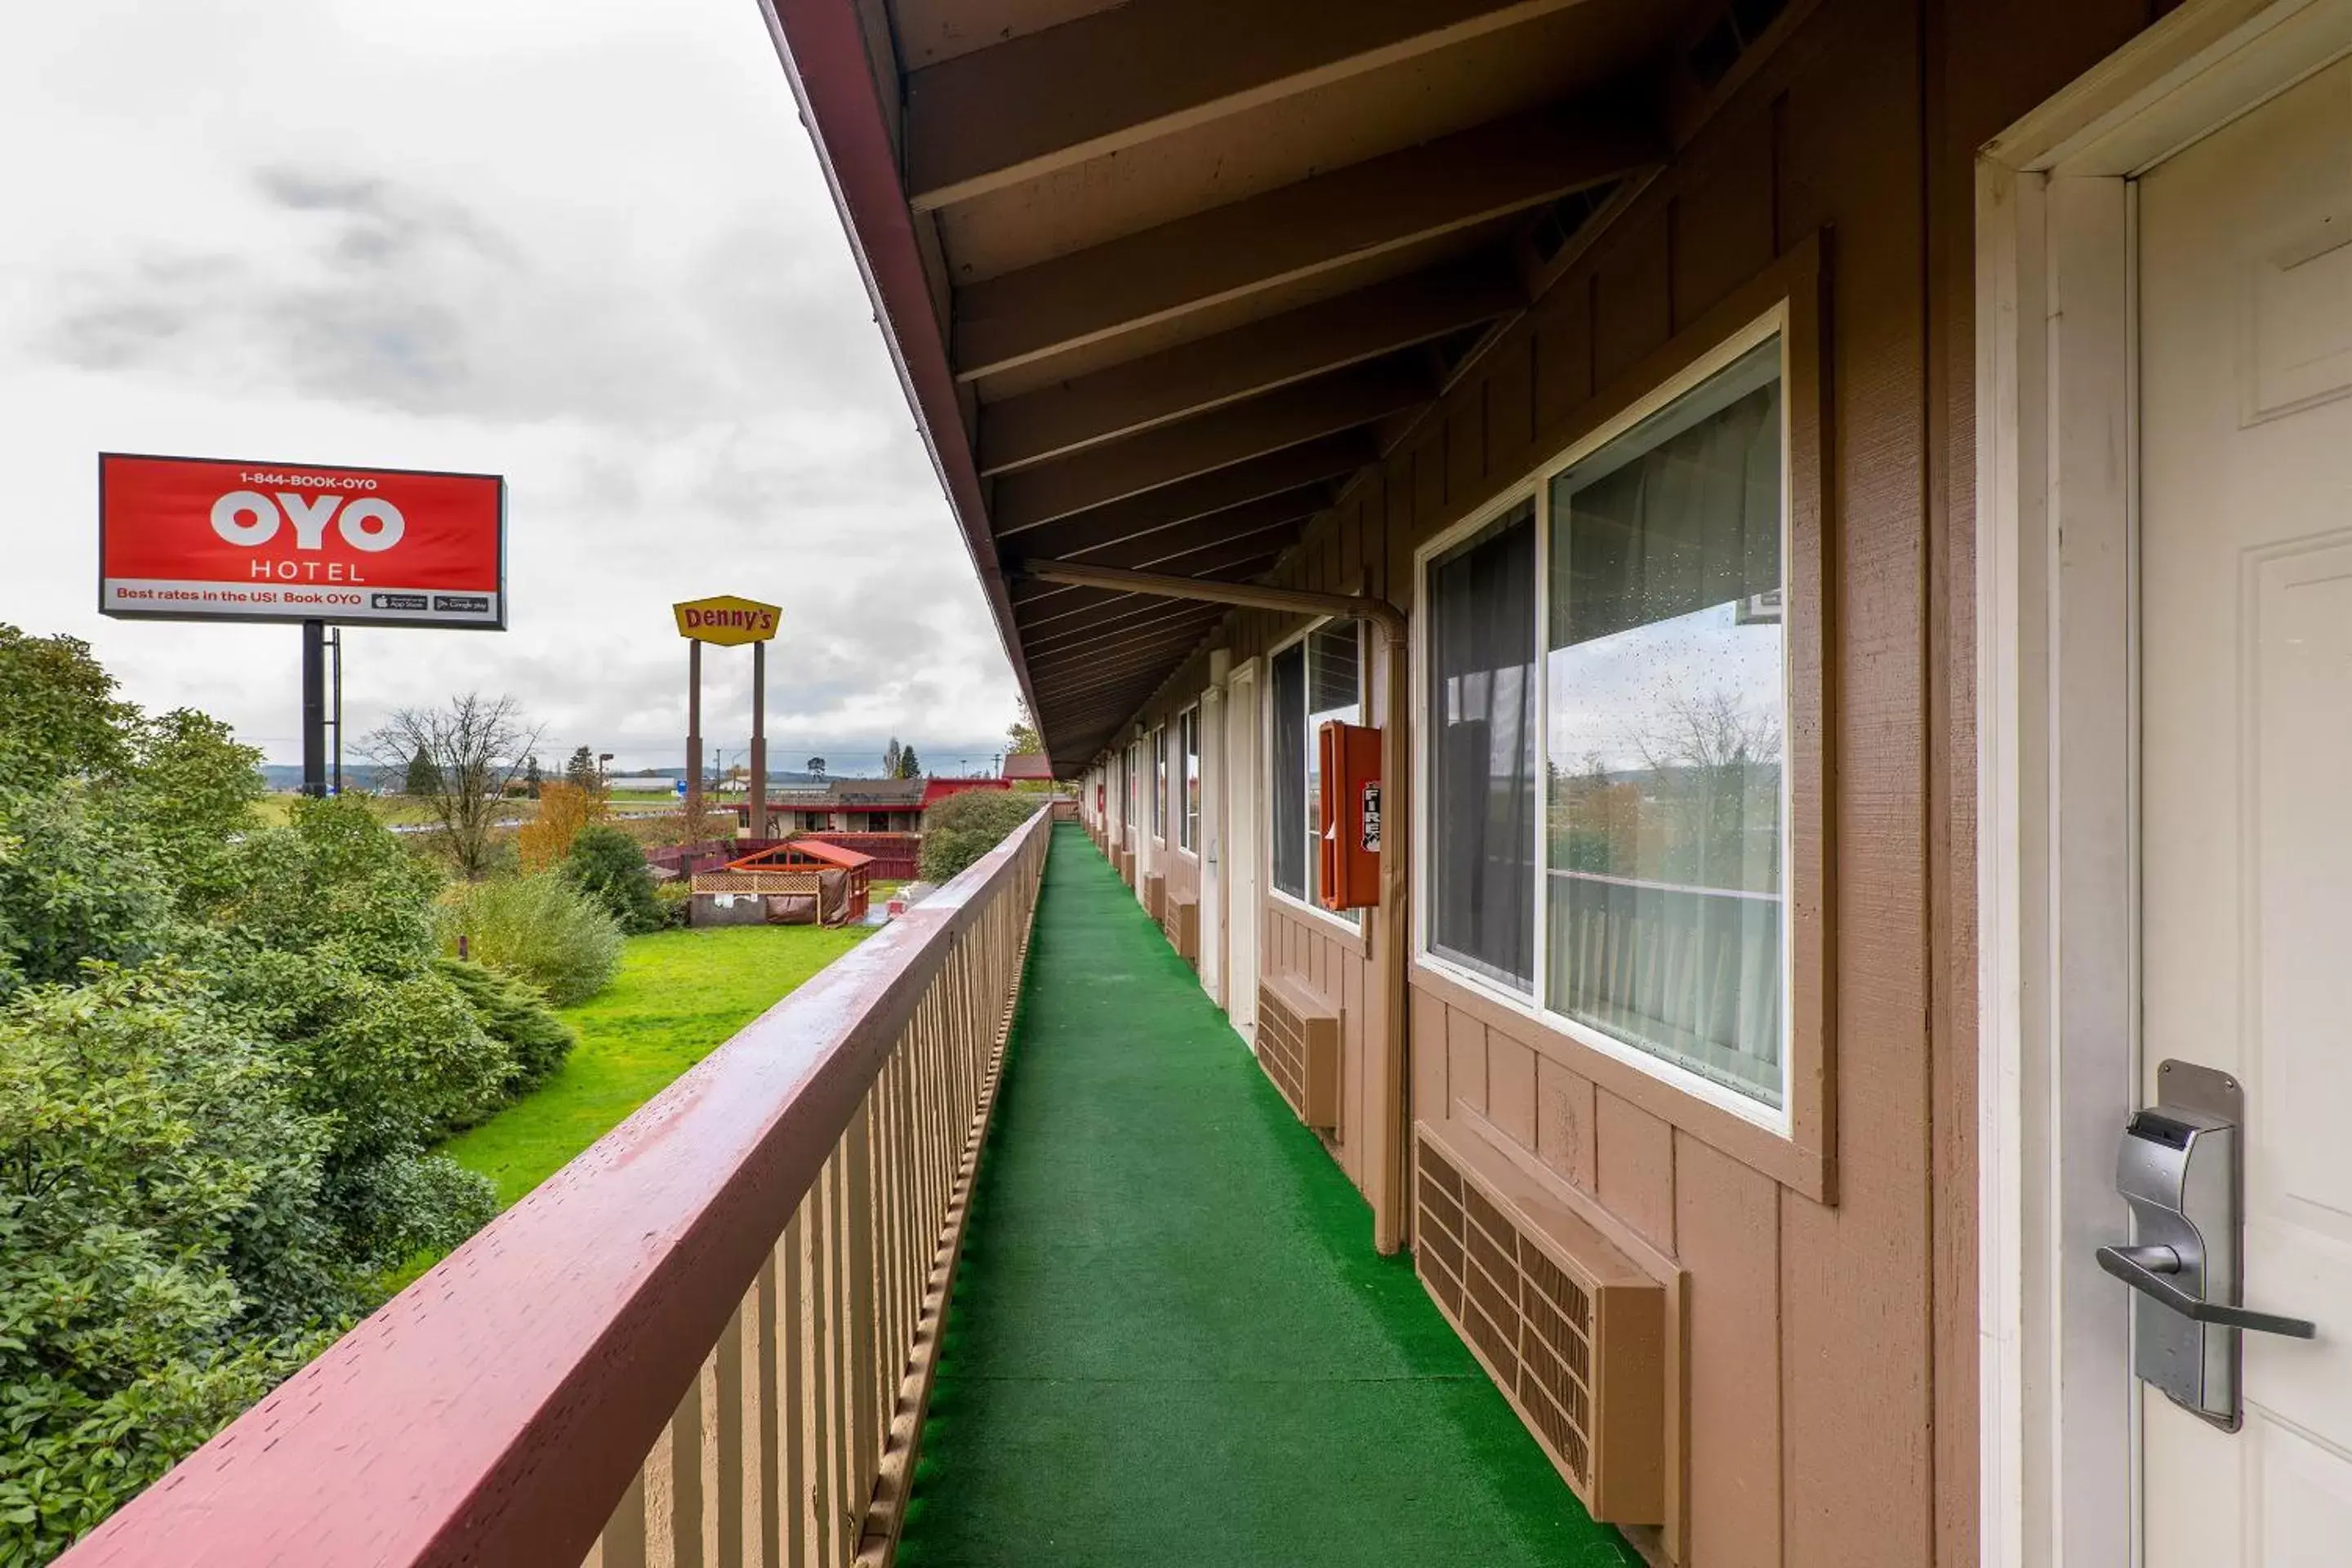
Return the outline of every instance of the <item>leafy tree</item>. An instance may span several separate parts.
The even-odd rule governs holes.
[[[441,792],[440,773],[432,758],[425,750],[419,749],[409,757],[404,772],[404,793],[413,797],[425,798],[436,795]]]
[[[136,964],[163,954],[178,938],[171,916],[177,894],[163,863],[89,785],[71,780],[40,792],[0,789],[0,999],[26,984],[73,984],[88,961]]]
[[[517,844],[520,867],[526,875],[552,869],[564,861],[582,830],[605,816],[606,799],[601,792],[569,782],[545,784],[536,817],[518,830]]]
[[[826,760],[822,756],[812,756],[805,762],[805,771],[814,778],[822,782],[826,776]]]
[[[536,800],[541,797],[543,780],[536,754],[527,757],[525,772],[525,785],[528,798]]]
[[[908,744],[900,752],[897,773],[893,776],[904,779],[913,779],[923,777],[921,766],[914,748]]]
[[[591,826],[577,833],[563,864],[565,877],[599,901],[625,932],[643,934],[667,924],[643,847],[629,835],[613,826]]]
[[[565,781],[583,791],[593,792],[599,787],[600,782],[595,756],[588,745],[578,746],[565,763]]]
[[[1006,748],[1008,755],[1034,753],[1043,751],[1041,738],[1024,701],[1019,708],[1016,719],[1008,726],[1006,733]]]
[[[903,776],[901,766],[903,749],[897,737],[893,736],[888,739],[883,757],[883,777],[895,778]]]
[[[520,776],[540,734],[539,727],[527,723],[513,699],[466,693],[437,708],[397,710],[367,742],[368,752],[381,763],[393,764],[422,755],[431,763],[431,788],[421,795],[431,808],[442,839],[462,878],[479,880],[491,868],[495,830],[499,821],[499,802],[508,784]]]
[[[123,799],[126,821],[152,853],[174,870],[182,909],[193,915],[229,899],[238,882],[236,845],[253,823],[254,806],[261,795],[260,751],[236,742],[228,726],[193,710],[177,710],[127,726],[130,758]]]
[[[0,624],[0,789],[39,787],[66,778],[107,778],[118,775],[129,761],[126,732],[137,710],[115,697],[115,682],[90,656],[88,643],[68,637],[33,637],[13,626]]]
[[[919,868],[925,881],[945,882],[989,852],[1039,809],[1035,797],[1000,790],[969,790],[947,797],[924,812]]]

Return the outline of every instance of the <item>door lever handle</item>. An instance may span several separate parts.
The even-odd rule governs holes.
[[[2180,1271],[2180,1259],[2175,1248],[2162,1246],[2102,1246],[2096,1249],[2096,1261],[2105,1271],[2175,1312],[2200,1322],[2305,1340],[2315,1339],[2315,1325],[2312,1321],[2256,1311],[2202,1300],[2185,1291],[2168,1277]]]

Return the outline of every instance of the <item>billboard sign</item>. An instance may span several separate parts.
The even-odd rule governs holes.
[[[100,610],[116,617],[343,623],[503,629],[507,621],[504,584],[504,480],[497,476],[101,453]]]
[[[734,645],[769,641],[775,637],[780,622],[781,607],[731,595],[724,595],[673,605],[677,629],[682,637],[713,644]]]

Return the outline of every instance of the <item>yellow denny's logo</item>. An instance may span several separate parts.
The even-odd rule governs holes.
[[[729,595],[674,605],[678,632],[684,637],[716,644],[735,645],[769,640],[776,635],[781,613],[779,607]]]

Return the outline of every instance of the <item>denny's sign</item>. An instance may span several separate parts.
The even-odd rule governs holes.
[[[780,607],[730,595],[676,604],[674,607],[678,632],[683,637],[709,643],[727,645],[764,642],[777,635]]]

